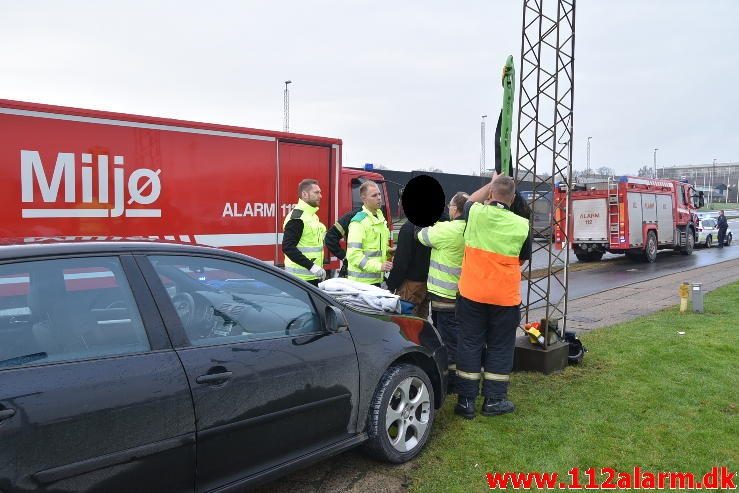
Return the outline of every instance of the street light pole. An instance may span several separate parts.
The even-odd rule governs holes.
[[[480,168],[480,176],[482,177],[486,171],[486,149],[485,145],[486,135],[486,121],[487,115],[481,115],[481,145]]]
[[[291,79],[284,82],[285,86],[284,93],[284,131],[289,133],[289,92],[288,85],[292,83]]]
[[[714,157],[713,162],[713,167],[711,171],[710,184],[711,189],[710,190],[710,199],[712,205],[713,203],[713,192],[715,187],[714,182],[716,174],[715,169],[716,171],[716,161],[717,161]]]
[[[659,150],[658,148],[654,148],[654,176],[655,180],[658,176],[657,173],[657,166],[656,155],[658,150]]]
[[[590,166],[591,166],[590,162],[591,148],[591,144],[590,142],[592,138],[592,136],[588,136],[590,137],[587,137],[587,151],[586,172],[586,177],[590,177]]]

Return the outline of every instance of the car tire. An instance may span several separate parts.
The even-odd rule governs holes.
[[[429,437],[435,416],[434,399],[434,390],[426,373],[419,367],[407,364],[389,367],[381,379],[369,407],[367,431],[369,438],[363,449],[374,458],[393,463],[403,463],[415,457],[422,449]]]
[[[643,255],[644,260],[649,263],[653,263],[656,261],[657,253],[657,239],[656,235],[654,231],[648,231],[647,239]],[[692,242],[689,237],[688,244],[692,245]],[[692,254],[692,247],[691,252]]]
[[[733,234],[729,233],[726,238],[725,243],[726,246],[729,246],[731,243],[732,239],[732,235]]]
[[[706,248],[711,248],[712,246],[712,239],[710,235],[709,234],[706,238],[705,245]]]

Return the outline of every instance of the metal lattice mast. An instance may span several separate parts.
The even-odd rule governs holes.
[[[520,65],[517,162],[516,182],[532,181],[532,209],[538,201],[554,202],[552,190],[556,182],[569,189],[572,177],[571,171],[573,127],[575,22],[575,0],[524,0],[521,61]],[[565,233],[563,245],[568,245],[567,230],[567,215],[552,214],[551,227],[544,230],[532,230],[533,235],[547,238],[546,242],[533,242],[532,258],[546,256],[549,264],[544,268],[529,264],[527,271],[528,279],[525,321],[561,319],[560,330],[564,330],[566,322],[569,248],[556,249],[552,241],[552,228],[559,227]],[[544,172],[550,175],[542,179]],[[569,206],[569,191],[566,198]]]

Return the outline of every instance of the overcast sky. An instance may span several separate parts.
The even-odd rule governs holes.
[[[488,164],[492,161],[492,133],[501,102],[500,71],[508,53],[520,64],[522,2],[513,0],[299,1],[42,1],[0,0],[0,98],[282,130],[284,80],[291,79],[291,131],[340,138],[344,141],[344,164],[354,166],[369,162],[400,170],[436,167],[448,172],[470,173],[480,167],[480,115],[491,114],[488,130]],[[635,173],[642,164],[651,164],[656,146],[658,165],[739,161],[739,1],[649,0],[577,0],[573,167],[585,168],[587,136],[592,136],[591,167],[608,166],[620,173]]]

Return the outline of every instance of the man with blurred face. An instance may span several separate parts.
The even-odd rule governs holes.
[[[307,179],[301,181],[298,188],[299,200],[292,212],[285,218],[282,248],[285,258],[285,270],[290,273],[312,284],[317,285],[326,278],[326,273],[323,268],[324,250],[323,244],[326,231],[326,227],[320,221],[317,214],[322,196],[317,180]]]
[[[350,222],[347,240],[348,279],[380,287],[384,272],[389,272],[392,268],[392,262],[388,261],[388,254],[390,234],[386,220],[381,210],[382,198],[379,187],[375,182],[367,181],[360,186],[360,195],[363,205],[362,210],[356,214]]]

